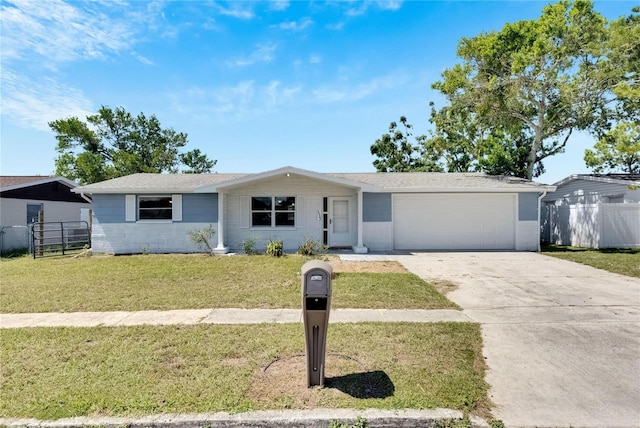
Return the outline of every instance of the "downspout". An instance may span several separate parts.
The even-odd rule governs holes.
[[[541,241],[540,237],[541,227],[541,200],[547,195],[547,191],[546,190],[539,196],[538,201],[538,229],[537,227],[538,233],[538,247],[537,251],[541,253]]]

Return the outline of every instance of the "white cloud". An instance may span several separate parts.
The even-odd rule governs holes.
[[[285,10],[289,7],[290,3],[289,1],[283,0],[275,0],[277,1],[273,1],[269,2],[269,6],[270,5],[272,10],[282,11]]]
[[[400,9],[402,5],[403,1],[401,0],[387,0],[385,1],[380,1],[376,2],[377,7],[383,10],[388,10],[395,11]]]
[[[345,12],[346,15],[351,17],[360,16],[364,14],[371,8],[376,8],[380,10],[387,11],[395,11],[400,9],[403,2],[400,0],[384,0],[380,1],[366,1],[351,3],[349,3],[350,6],[354,4],[357,6],[352,7],[348,7]]]
[[[212,88],[194,87],[186,91],[170,95],[174,103],[172,109],[197,121],[209,121],[226,122],[230,120],[243,121],[273,113],[282,109],[300,104],[299,97],[302,91],[302,87],[294,85],[288,86],[277,80],[273,80],[267,83],[258,85],[254,80],[246,80],[236,84]]]
[[[226,8],[222,6],[218,5],[218,13],[222,15],[229,16],[239,19],[244,20],[249,20],[254,18],[255,14],[253,10],[240,8],[242,7],[236,4],[235,4],[230,8]]]
[[[275,52],[277,48],[277,44],[271,44],[267,45],[259,45],[255,50],[245,57],[239,58],[227,64],[234,66],[243,67],[252,65],[258,63],[269,63],[273,61],[275,57]]]
[[[343,29],[345,25],[345,23],[343,22],[337,22],[339,23],[332,24],[328,24],[324,27],[330,30],[338,31]]]
[[[322,62],[322,56],[321,56],[317,54],[311,54],[309,58],[309,63],[313,64],[317,64]]]
[[[264,96],[268,107],[276,107],[295,102],[295,98],[301,91],[301,86],[283,87],[282,82],[276,80],[269,83],[264,89]]]
[[[134,28],[127,20],[114,19],[99,10],[99,4],[86,3],[70,4],[57,0],[42,2],[23,0],[14,0],[0,5],[0,18],[3,30],[1,36],[3,61],[26,61],[36,56],[56,63],[73,61],[81,59],[101,59],[109,54],[128,50],[135,43]]]
[[[405,74],[401,72],[396,72],[387,75],[373,78],[366,82],[354,85],[349,85],[348,80],[340,77],[341,84],[326,85],[312,90],[313,97],[312,102],[323,104],[341,102],[352,102],[376,95],[379,92],[392,89],[398,86],[404,85],[408,80]]]
[[[147,58],[133,51],[131,53],[137,60],[143,64],[151,66],[155,66],[156,65],[154,62]]]
[[[282,23],[276,26],[281,29],[295,31],[301,31],[305,29],[315,22],[310,18],[306,17],[301,19],[298,21],[291,21]]]
[[[325,103],[332,103],[345,100],[347,97],[347,93],[343,91],[338,90],[327,87],[322,87],[324,88],[319,88],[312,91],[314,97],[316,102],[324,104]]]
[[[43,77],[36,81],[16,74],[6,69],[2,68],[2,93],[1,106],[2,116],[10,119],[22,127],[40,130],[49,131],[48,122],[58,119],[74,116],[84,119],[88,115],[93,114],[91,103],[81,91],[63,84],[51,77]]]

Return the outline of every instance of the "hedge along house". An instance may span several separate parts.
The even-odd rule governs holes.
[[[307,239],[320,241],[334,248],[349,248],[356,252],[406,250],[504,250],[535,251],[539,249],[539,206],[541,196],[556,188],[517,178],[470,173],[321,173],[289,167],[255,174],[136,174],[76,188],[75,193],[92,195],[93,204],[93,251],[108,253],[184,253],[202,251],[188,237],[189,232],[212,225],[217,233],[213,239],[216,254],[242,250],[245,239],[253,239],[257,250],[265,249],[268,240],[282,240],[286,251],[293,252]]]

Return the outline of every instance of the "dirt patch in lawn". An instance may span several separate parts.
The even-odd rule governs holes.
[[[285,357],[275,360],[255,373],[248,395],[253,400],[265,405],[276,402],[282,408],[311,408],[325,406],[348,397],[363,398],[385,398],[393,395],[393,385],[386,373],[378,370],[370,370],[365,363],[346,355],[328,353],[325,362],[326,366],[324,388],[316,387],[307,388],[306,367],[306,358],[304,354]]]
[[[341,272],[349,272],[360,273],[364,272],[371,273],[408,273],[407,269],[399,263],[394,261],[349,261],[337,259],[332,259],[327,262],[332,266],[334,272],[340,273]]]

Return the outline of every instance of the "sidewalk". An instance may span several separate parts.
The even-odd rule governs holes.
[[[122,311],[112,312],[39,313],[0,314],[0,328],[51,327],[65,326],[78,327],[151,325],[168,325],[179,324],[183,325],[206,324],[249,324],[272,323],[299,323],[303,322],[301,309],[243,309],[222,308],[214,309],[178,310],[158,311],[154,310],[129,312]],[[382,309],[335,309],[330,312],[330,323],[373,322],[416,322],[420,323],[437,322],[471,322],[472,320],[461,311],[446,309],[435,310],[405,309],[392,310]]]

